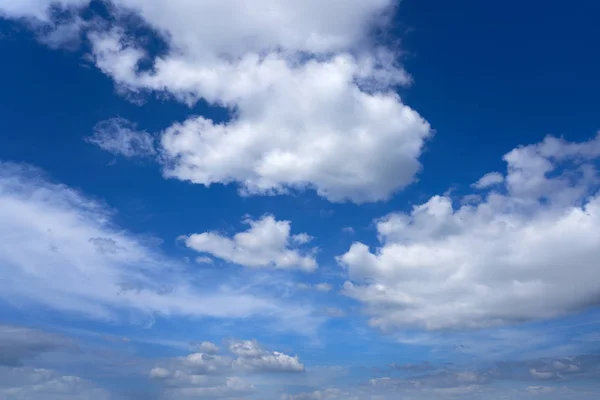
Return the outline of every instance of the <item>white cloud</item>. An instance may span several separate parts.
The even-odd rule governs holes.
[[[117,19],[127,9],[141,16],[144,21],[161,33],[169,48],[167,52],[154,60],[152,71],[138,71],[139,61],[149,61],[148,49],[142,48],[119,27],[107,31],[94,24],[86,27],[96,65],[115,80],[121,91],[138,92],[147,90],[170,94],[181,101],[191,104],[202,98],[212,104],[228,107],[232,112],[232,120],[222,123],[196,117],[172,125],[163,134],[162,145],[165,176],[207,185],[237,183],[246,194],[282,193],[292,189],[313,189],[331,201],[369,202],[385,199],[412,182],[420,167],[419,159],[425,139],[431,135],[430,125],[396,95],[395,86],[410,83],[410,79],[391,51],[375,46],[369,35],[370,30],[382,24],[396,4],[395,0],[334,0],[326,1],[263,0],[250,5],[242,0],[192,2],[180,0],[114,0]],[[14,17],[25,15],[46,20],[44,10],[51,2],[41,1],[24,8],[3,0],[0,9]],[[83,5],[87,2],[72,0],[62,4]]]
[[[256,357],[262,355],[263,351],[259,344],[256,340],[235,340],[230,342],[229,347],[229,351],[235,355],[239,357]]]
[[[597,191],[600,181],[594,166],[600,153],[600,136],[587,142],[573,143],[551,137],[538,144],[515,149],[506,155],[507,173],[504,185],[487,192],[484,199],[473,204],[455,206],[449,197],[435,196],[406,214],[393,213],[376,222],[381,245],[373,252],[363,243],[354,243],[348,252],[337,259],[347,268],[352,282],[344,284],[344,293],[364,303],[374,326],[387,330],[411,326],[431,329],[487,327],[558,316],[581,310],[598,302],[600,282],[596,277],[597,261],[600,255],[600,196]]]
[[[200,257],[196,257],[195,260],[198,264],[211,264],[213,263],[213,259],[209,257],[203,256],[198,256]]]
[[[187,356],[163,360],[160,365],[150,370],[149,377],[159,383],[164,384],[164,393],[167,398],[206,398],[231,397],[250,394],[256,391],[254,385],[244,380],[241,376],[251,376],[255,379],[262,374],[267,374],[277,372],[304,372],[304,365],[300,363],[297,356],[293,357],[280,352],[266,350],[255,340],[234,340],[229,342],[228,349],[232,356],[201,353],[192,353]]]
[[[315,289],[322,292],[328,292],[332,290],[332,285],[328,283],[320,283],[315,285]]]
[[[268,351],[262,348],[256,340],[242,340],[240,341],[234,341],[230,342],[229,347],[230,352],[237,356],[232,365],[234,369],[245,371],[258,372],[304,372],[304,365],[300,363],[298,356],[292,356],[276,351]]]
[[[501,183],[504,181],[504,177],[501,173],[497,172],[491,172],[486,174],[471,186],[478,189],[484,189]]]
[[[361,91],[353,82],[359,68],[351,57],[341,56],[327,62],[312,62],[291,70],[284,59],[273,58],[262,61],[248,60],[242,68],[251,70],[231,72],[232,77],[249,75],[257,77],[253,80],[265,87],[249,88],[248,100],[238,103],[238,117],[227,124],[216,124],[201,117],[191,118],[182,124],[175,124],[163,133],[162,144],[167,160],[165,175],[202,184],[240,182],[245,192],[251,194],[286,192],[288,188],[315,188],[320,195],[332,201],[343,201],[349,199],[356,202],[374,201],[388,198],[393,192],[409,184],[420,167],[418,159],[424,139],[429,133],[429,126],[412,110],[402,104],[396,94],[390,93],[369,94]]]
[[[277,221],[272,215],[266,215],[258,220],[248,219],[244,221],[251,227],[246,231],[235,234],[231,239],[214,232],[209,232],[194,234],[184,238],[188,247],[202,253],[206,253],[218,258],[243,266],[255,268],[262,268],[269,267],[285,269],[296,268],[307,271],[314,271],[317,267],[316,261],[312,255],[306,254],[293,245],[297,243],[290,234],[292,224],[288,221]]]
[[[3,244],[0,260],[4,273],[0,283],[0,298],[13,304],[23,306],[40,305],[64,312],[75,312],[90,318],[118,320],[125,310],[136,319],[155,313],[167,316],[207,316],[221,318],[241,318],[257,315],[286,320],[285,326],[306,325],[311,312],[309,308],[288,305],[257,292],[248,293],[217,289],[214,280],[224,281],[222,277],[206,275],[206,287],[191,285],[185,275],[185,266],[161,254],[144,240],[114,225],[111,211],[107,206],[63,185],[53,183],[44,178],[42,172],[32,167],[0,162],[0,239]]]
[[[135,125],[129,121],[122,118],[113,118],[98,123],[94,128],[94,132],[92,136],[86,138],[87,142],[94,144],[106,151],[116,155],[121,155],[128,158],[154,156],[156,153],[153,136],[146,132],[137,130]]]
[[[292,236],[292,240],[293,242],[301,245],[301,244],[305,244],[309,242],[314,239],[313,237],[305,233],[300,233],[302,234],[297,234]]]

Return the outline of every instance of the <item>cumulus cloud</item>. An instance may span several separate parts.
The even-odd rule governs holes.
[[[41,171],[32,167],[8,163],[0,163],[0,237],[3,244],[0,259],[4,274],[0,282],[0,299],[24,306],[35,304],[65,312],[73,312],[91,318],[118,319],[124,311],[138,319],[153,313],[182,316],[206,316],[222,318],[239,318],[257,315],[268,317],[290,319],[285,326],[294,327],[294,320],[310,316],[310,309],[286,305],[261,293],[226,292],[214,288],[208,281],[206,287],[191,285],[185,277],[184,266],[160,253],[146,241],[116,226],[112,221],[114,211],[107,206],[63,185],[54,183],[47,179]]]
[[[243,222],[251,226],[248,230],[235,234],[231,239],[214,232],[209,232],[194,234],[184,238],[186,245],[190,248],[202,253],[206,253],[229,262],[252,268],[264,268],[268,267],[284,269],[297,268],[308,272],[313,271],[317,268],[317,262],[313,256],[304,252],[296,246],[298,242],[291,234],[291,223],[287,221],[277,221],[272,215],[266,215],[257,220],[247,219]]]
[[[300,363],[297,356],[293,357],[280,352],[266,350],[255,340],[231,340],[228,345],[228,354],[216,354],[216,346],[205,345],[200,347],[209,348],[210,354],[200,352],[163,361],[160,366],[153,368],[149,374],[150,379],[160,382],[164,385],[166,398],[204,398],[233,397],[253,393],[256,389],[253,384],[246,381],[243,376],[280,372],[304,372],[304,365]]]
[[[268,0],[252,3],[252,7],[242,0],[190,2],[181,0],[112,0],[115,27],[107,30],[98,23],[83,27],[92,46],[92,57],[98,68],[114,79],[121,92],[135,93],[151,91],[167,94],[190,105],[201,99],[231,110],[231,119],[224,122],[193,116],[164,130],[161,143],[165,176],[205,185],[237,183],[245,194],[285,193],[291,189],[313,189],[331,201],[371,202],[385,199],[412,182],[420,167],[418,159],[431,130],[429,124],[402,101],[395,91],[396,86],[409,84],[411,80],[391,50],[376,46],[369,34],[373,29],[383,26],[397,3],[393,0],[308,1]],[[129,13],[139,16],[165,43],[167,50],[157,56],[141,45],[120,20]],[[7,16],[35,18],[43,23],[50,21],[48,6],[55,2],[44,0],[22,7],[8,1],[0,2],[0,12]],[[64,0],[61,5],[86,8],[88,1]],[[108,137],[113,152],[123,148],[122,141]],[[142,63],[152,65],[148,70],[138,68]]]
[[[115,155],[120,155],[129,158],[154,156],[156,153],[153,136],[146,132],[137,130],[135,124],[123,118],[114,118],[97,123],[94,128],[94,132],[92,136],[86,138],[87,142],[97,145],[102,149]]]
[[[348,270],[351,280],[344,284],[344,293],[362,302],[371,318],[371,324],[388,331],[401,327],[421,327],[429,329],[479,328],[553,317],[581,310],[599,302],[600,282],[596,277],[597,261],[600,256],[600,196],[598,192],[599,178],[595,167],[600,151],[600,135],[586,142],[574,143],[548,136],[542,143],[516,148],[503,157],[508,166],[504,184],[486,192],[481,200],[458,206],[447,196],[435,196],[407,213],[393,213],[377,221],[380,246],[372,252],[366,244],[357,242],[337,260]]]
[[[304,372],[304,365],[300,363],[298,356],[292,356],[276,351],[268,351],[262,348],[256,340],[243,340],[239,341],[231,341],[229,345],[230,352],[237,356],[232,365],[234,369],[257,372]]]

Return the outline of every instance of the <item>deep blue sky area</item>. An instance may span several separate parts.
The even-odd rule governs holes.
[[[433,132],[415,158],[422,165],[410,185],[399,184],[375,201],[354,201],[352,190],[343,203],[314,190],[325,182],[316,174],[281,193],[244,194],[242,188],[258,170],[260,148],[277,152],[278,135],[268,131],[262,143],[243,146],[255,129],[292,130],[283,116],[276,124],[248,104],[301,112],[327,97],[305,82],[297,97],[315,95],[304,103],[277,96],[289,77],[280,69],[269,90],[229,100],[224,94],[238,83],[227,67],[244,68],[227,51],[251,52],[236,45],[252,43],[275,59],[285,53],[306,55],[308,61],[284,67],[298,72],[311,62],[319,68],[340,49],[308,51],[288,39],[287,25],[266,29],[289,8],[295,16],[286,22],[305,36],[304,25],[329,32],[318,16],[332,14],[341,21],[371,10],[358,0],[348,0],[343,11],[331,12],[330,2],[257,1],[269,5],[284,4],[278,15],[237,11],[249,3],[231,0],[231,16],[210,2],[156,1],[113,0],[114,8],[81,0],[70,12],[86,18],[77,41],[52,45],[39,34],[57,27],[42,19],[50,0],[22,8],[16,0],[0,0],[0,281],[0,344],[0,400],[33,398],[15,382],[30,382],[34,367],[48,369],[48,386],[62,381],[57,397],[87,400],[222,398],[299,400],[448,399],[594,399],[600,396],[599,223],[598,176],[600,117],[600,0],[560,1],[402,0],[380,37],[365,41],[348,26],[343,33],[375,55],[377,47],[398,43],[397,61],[413,79],[411,85],[385,87],[400,94],[393,104],[411,107],[429,123]],[[233,125],[226,101],[236,105],[233,113],[248,129],[247,137],[228,130],[230,148],[244,148],[237,157],[256,156],[251,171],[237,171],[232,183],[197,184],[165,175],[165,164],[181,162],[160,141],[169,127],[199,115],[225,129]],[[122,28],[119,57],[134,40],[149,53],[177,59],[199,77],[215,58],[216,101],[211,105],[197,86],[183,87],[199,100],[192,108],[177,99],[175,86],[190,76],[173,74],[160,92],[134,74],[135,96],[112,74],[102,70],[93,37],[108,34],[96,14]],[[379,190],[385,177],[353,165],[381,168],[380,159],[398,166],[381,147],[382,155],[358,151],[325,167],[339,172],[338,188],[347,189],[361,179],[360,191]],[[98,123],[118,117],[132,122],[131,140],[148,140],[151,156],[128,155],[91,139]],[[306,117],[298,134],[317,142],[309,127],[346,127],[364,122],[327,104],[321,109]],[[193,132],[192,141],[178,143],[192,154],[230,154],[204,133]],[[550,154],[522,149],[509,170],[503,156],[517,147],[539,144],[549,135],[566,139]],[[371,121],[364,108],[366,137],[380,137],[388,121]],[[268,220],[268,214],[281,224],[253,236],[250,227]],[[32,179],[14,165],[38,167],[39,179]],[[188,40],[203,49],[167,50]],[[71,390],[68,376],[78,375],[87,382]],[[202,23],[215,29],[196,44]],[[276,44],[262,49],[263,27]],[[162,24],[166,36],[158,38],[148,26]],[[351,78],[348,93],[366,96]],[[465,203],[476,204],[462,215],[452,213]],[[312,157],[289,166],[311,168]],[[208,173],[218,176],[221,166],[215,162]],[[134,11],[119,8],[135,2]]]

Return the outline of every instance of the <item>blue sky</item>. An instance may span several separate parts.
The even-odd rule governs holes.
[[[0,90],[0,399],[204,399],[223,398],[301,400],[450,399],[596,399],[600,393],[600,323],[599,300],[600,212],[598,161],[600,155],[597,39],[600,4],[583,0],[576,6],[556,1],[523,2],[352,0],[170,1],[0,0]]]

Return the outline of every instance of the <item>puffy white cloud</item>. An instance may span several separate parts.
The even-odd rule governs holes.
[[[235,234],[231,239],[214,232],[209,232],[194,234],[184,238],[186,245],[190,248],[239,265],[255,268],[262,268],[269,267],[285,269],[296,268],[311,272],[317,268],[317,263],[313,256],[305,253],[295,246],[297,242],[291,234],[291,223],[287,221],[277,221],[272,215],[266,215],[258,220],[247,219],[243,221],[251,227],[246,231]]]
[[[300,363],[298,356],[292,356],[276,351],[268,351],[262,348],[256,340],[244,340],[240,341],[232,341],[229,345],[229,350],[238,357],[232,364],[234,369],[256,372],[304,372],[304,365]]]
[[[235,355],[239,357],[257,357],[263,354],[263,350],[259,344],[256,340],[234,340],[229,343],[229,351]]]
[[[209,0],[190,2],[183,0],[112,0],[113,4],[135,11],[160,32],[170,32],[178,49],[202,58],[221,53],[234,57],[250,52],[258,52],[282,48],[309,52],[327,53],[352,46],[362,41],[373,20],[389,9],[395,3],[390,0],[377,0],[366,2],[359,0],[331,0],[324,3],[317,0],[308,0],[300,3],[289,0],[260,0],[249,4],[241,0],[229,0],[221,1]],[[49,20],[49,6],[78,7],[87,6],[91,0],[0,0],[0,12],[10,17],[33,17],[43,20]]]
[[[262,293],[233,292],[217,289],[209,281],[205,288],[197,284],[191,285],[186,277],[185,266],[161,254],[155,246],[115,225],[112,221],[113,210],[105,205],[63,185],[50,182],[40,170],[27,166],[0,162],[0,239],[4,245],[0,255],[3,277],[0,281],[0,299],[24,306],[36,304],[65,312],[74,312],[91,318],[118,319],[124,311],[139,318],[154,313],[169,316],[207,316],[221,318],[238,318],[256,315],[286,319],[285,326],[294,326],[293,320],[303,321],[303,317],[309,317],[311,312],[308,308],[299,308],[267,297]]]
[[[86,138],[87,141],[98,146],[104,150],[115,155],[121,155],[129,158],[134,157],[143,157],[156,155],[153,136],[146,132],[136,130],[136,125],[122,118],[114,118],[99,122],[94,128],[94,132],[92,136]]]
[[[181,124],[175,124],[163,133],[162,144],[166,160],[164,175],[202,184],[240,182],[246,194],[284,193],[290,188],[315,188],[319,194],[333,201],[351,200],[357,202],[375,201],[388,198],[393,192],[409,184],[420,167],[418,160],[424,139],[429,133],[429,126],[412,110],[401,103],[395,93],[364,93],[353,83],[359,68],[350,56],[340,56],[327,62],[311,62],[291,70],[284,59],[272,58],[263,60],[251,59],[243,67],[251,71],[231,72],[230,84],[236,87],[235,77],[256,76],[253,82],[265,81],[262,88],[249,88],[247,103],[238,102],[239,109],[234,119],[226,124],[216,124],[201,117],[192,118]]]
[[[479,328],[553,317],[581,310],[599,301],[600,282],[597,278],[597,261],[600,256],[600,198],[598,191],[599,180],[595,167],[600,151],[600,136],[587,142],[573,143],[550,136],[538,144],[517,148],[504,156],[507,166],[505,184],[485,193],[481,200],[458,206],[447,196],[435,196],[409,213],[393,213],[376,222],[381,245],[373,252],[364,244],[357,242],[337,260],[347,268],[352,282],[345,282],[344,293],[365,304],[372,325],[388,330],[404,327],[423,327],[429,329],[464,328]]]
[[[322,196],[334,201],[370,202],[385,199],[412,182],[420,167],[419,158],[424,142],[431,132],[430,125],[402,101],[395,91],[395,86],[410,83],[410,77],[396,61],[396,54],[375,45],[369,35],[372,29],[383,23],[396,4],[395,0],[333,0],[325,1],[263,0],[250,5],[242,0],[214,1],[112,0],[117,22],[126,10],[139,16],[165,40],[169,50],[155,58],[120,26],[105,31],[100,23],[84,26],[92,45],[93,58],[98,68],[113,78],[121,90],[127,92],[154,91],[168,94],[191,105],[200,99],[229,108],[233,117],[227,122],[212,121],[202,117],[192,117],[165,130],[161,142],[165,176],[207,185],[237,183],[246,194],[282,193],[294,189],[314,189]],[[45,0],[23,7],[4,1],[0,6],[6,15],[35,17],[43,21],[51,20],[44,11],[53,2]],[[138,69],[139,63],[152,61],[151,71]],[[88,2],[72,0],[61,3],[82,6]]]
[[[164,394],[166,398],[206,398],[232,397],[250,394],[256,391],[254,385],[241,378],[245,376],[251,376],[258,379],[261,375],[277,372],[304,372],[304,367],[299,361],[297,356],[293,357],[280,352],[266,350],[255,340],[235,340],[229,342],[228,347],[229,355],[221,355],[201,353],[193,353],[186,356],[163,360],[160,365],[152,369],[149,374],[150,378],[164,385]]]

